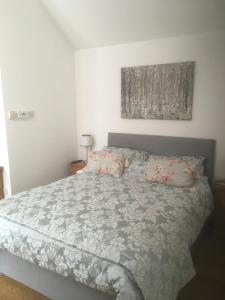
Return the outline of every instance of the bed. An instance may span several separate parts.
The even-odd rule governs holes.
[[[212,205],[210,188],[205,177],[197,182],[193,187],[184,189],[156,184],[146,184],[146,182],[137,180],[139,170],[134,169],[119,178],[89,174],[75,175],[49,185],[21,193],[5,200],[0,205],[0,272],[21,282],[48,297],[55,300],[86,299],[146,300],[175,299],[178,292],[195,274],[191,258],[190,249],[198,236],[204,223],[211,212]],[[215,149],[215,140],[112,133],[108,134],[108,146],[145,150],[153,154],[166,155],[200,155],[206,158],[204,171],[211,184],[213,180]]]

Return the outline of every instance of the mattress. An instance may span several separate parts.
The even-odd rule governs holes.
[[[174,300],[182,287],[194,276],[195,272],[191,258],[190,248],[197,237],[205,221],[212,209],[212,196],[206,177],[201,177],[191,188],[183,188],[160,184],[146,182],[142,175],[140,165],[134,165],[119,178],[115,178],[109,175],[97,175],[87,172],[77,175],[9,197],[0,203],[0,249],[5,250],[21,258],[70,278],[81,283],[109,294],[116,295],[116,300],[142,300]]]

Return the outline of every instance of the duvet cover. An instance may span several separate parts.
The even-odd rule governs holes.
[[[201,177],[191,188],[182,188],[159,184],[147,183],[143,178],[140,166],[134,164],[119,178],[115,178],[109,175],[97,175],[87,172],[69,177],[51,184],[33,189],[8,198],[0,203],[0,250],[5,250],[24,259],[106,293],[116,295],[116,300],[174,300],[182,287],[195,275],[190,250],[212,208],[212,199],[210,189],[206,177]]]

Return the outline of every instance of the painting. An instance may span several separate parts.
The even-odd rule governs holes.
[[[131,119],[149,119],[172,120],[192,120],[192,114],[193,83],[194,77],[194,62],[182,62],[180,63],[176,63],[153,65],[147,66],[127,67],[121,69],[121,117]]]

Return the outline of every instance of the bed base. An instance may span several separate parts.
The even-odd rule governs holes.
[[[38,266],[13,255],[5,251],[0,251],[0,273],[5,275],[23,284],[45,296],[50,299],[55,300],[112,300],[117,298],[109,295],[93,289],[53,272]]]

